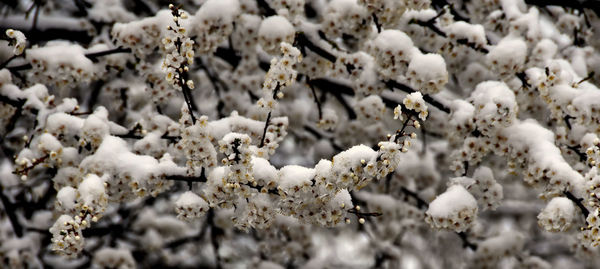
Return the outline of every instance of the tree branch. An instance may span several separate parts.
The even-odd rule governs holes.
[[[569,191],[563,191],[563,193],[566,197],[577,205],[581,211],[584,217],[585,220],[586,218],[586,224],[587,222],[587,217],[589,214],[589,210],[584,206],[582,202],[585,199],[576,197]]]

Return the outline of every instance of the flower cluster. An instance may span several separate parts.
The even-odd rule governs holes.
[[[57,252],[64,255],[73,257],[83,250],[84,239],[83,237],[81,228],[77,221],[74,220],[71,216],[67,215],[61,215],[56,221],[54,225],[50,228],[50,232],[52,235],[52,241],[53,245],[52,249]]]
[[[512,122],[516,120],[518,109],[514,94],[504,82],[488,81],[479,83],[471,95],[471,101],[475,109],[473,116],[478,130],[484,134],[490,134],[499,128],[509,126]]]
[[[131,49],[135,55],[143,59],[152,54],[161,42],[161,37],[164,36],[164,32],[169,22],[173,21],[170,10],[160,10],[155,16],[124,23],[119,22],[114,24],[111,31],[113,42],[119,46]]]
[[[186,160],[187,174],[190,175],[199,176],[201,171],[198,169],[203,168],[212,168],[217,165],[217,153],[211,141],[211,137],[207,128],[208,117],[202,115],[194,125],[189,126],[181,125],[181,140],[177,143],[177,148],[183,151],[187,161]],[[183,111],[183,115],[187,115],[187,113]]]
[[[136,268],[136,261],[132,255],[130,250],[123,248],[110,248],[102,248],[95,252],[92,262],[92,268],[110,268],[131,269]]]
[[[380,24],[386,28],[392,28],[399,21],[401,17],[407,9],[407,5],[410,1],[379,0],[378,0],[358,0],[358,3],[366,7],[370,14],[376,14],[378,20]]]
[[[274,154],[279,145],[283,140],[287,134],[287,128],[289,124],[287,117],[275,117],[270,120],[266,130],[265,136],[263,141],[263,146],[257,149],[256,155],[259,157],[266,158]]]
[[[84,82],[89,82],[95,77],[96,67],[92,61],[85,56],[85,51],[81,46],[64,42],[51,42],[42,47],[30,48],[27,52],[26,57],[27,61],[31,64],[32,68],[30,75],[35,81],[48,85],[53,85],[60,88],[69,87],[73,87],[79,83]]]
[[[368,51],[374,56],[380,76],[384,78],[394,78],[405,73],[415,51],[411,38],[403,32],[398,30],[384,30],[374,39],[368,44]]]
[[[102,215],[106,209],[108,201],[107,195],[105,189],[105,183],[98,175],[90,174],[84,177],[84,178],[77,188],[77,200],[76,207],[79,212],[74,219],[81,224],[82,228],[86,228],[91,221],[95,222],[102,217]]]
[[[261,46],[263,50],[271,54],[277,54],[280,50],[282,51],[285,49],[281,42],[292,44],[294,40],[295,35],[295,31],[294,27],[285,17],[279,16],[272,16],[265,19],[261,22],[260,27],[258,31],[258,39]],[[284,56],[289,53],[284,52]]]
[[[259,30],[262,21],[260,17],[256,15],[248,14],[241,14],[238,19],[239,24],[237,24],[231,36],[232,42],[234,47],[240,51],[244,55],[252,55],[256,53],[256,46],[258,43],[259,34]]]
[[[273,109],[276,103],[276,99],[283,98],[283,94],[282,89],[291,85],[296,79],[297,71],[292,68],[294,64],[301,61],[302,57],[299,50],[290,44],[283,42],[280,44],[283,55],[282,59],[273,58],[268,72],[267,72],[263,86],[263,97],[258,102],[259,107],[265,107],[271,109]]]
[[[466,101],[462,100],[456,100],[451,103],[450,107],[451,109],[450,118],[448,122],[448,127],[446,131],[451,143],[457,144],[461,142],[463,138],[467,137],[475,128],[474,120],[474,116],[475,108],[472,104]]]
[[[219,151],[226,155],[222,160],[222,164],[227,166],[227,183],[235,185],[239,188],[239,184],[245,184],[255,182],[252,176],[251,153],[249,148],[251,141],[250,137],[248,135],[239,133],[229,133],[219,141]]]
[[[486,56],[487,64],[491,66],[491,68],[499,73],[501,77],[507,77],[522,70],[524,66],[527,54],[527,45],[522,39],[515,39],[509,36],[500,41]]]
[[[407,73],[407,80],[416,88],[425,94],[434,94],[440,91],[444,85],[448,82],[448,73],[446,69],[446,65],[444,59],[438,54],[431,54],[433,53],[425,54],[415,53],[410,62]]]
[[[419,113],[419,118],[424,121],[427,118],[428,114],[428,107],[423,99],[423,95],[419,92],[412,92],[414,93],[409,94],[403,99],[403,103],[406,108],[410,110],[414,110],[415,112]]]
[[[76,205],[77,189],[70,186],[63,187],[57,192],[55,204],[55,209],[60,212],[64,214],[71,215],[76,215]]]
[[[168,33],[162,40],[162,44],[164,45],[165,57],[161,67],[166,73],[166,80],[176,89],[181,90],[183,86],[194,90],[194,82],[188,78],[189,65],[193,63],[195,53],[194,52],[194,41],[188,37],[186,28],[179,21],[186,19],[188,15],[185,11],[179,9],[172,5],[170,5],[175,26],[167,26]]]
[[[240,200],[236,205],[235,216],[231,218],[238,229],[247,230],[251,228],[260,229],[265,229],[271,227],[277,213],[275,205],[277,201],[270,194],[262,193],[258,193],[248,198],[247,202],[244,200]]]
[[[214,51],[219,44],[223,43],[234,30],[233,24],[240,13],[240,4],[238,0],[208,0],[202,5],[195,15],[195,17],[192,24],[195,25],[194,31],[196,35],[196,39],[199,49],[199,54],[206,54]]]
[[[539,226],[543,228],[547,231],[554,232],[560,232],[567,231],[571,226],[574,220],[576,212],[575,207],[572,201],[567,198],[561,197],[555,197],[549,202],[543,210],[537,217]]]
[[[305,0],[267,0],[270,6],[274,9],[279,13],[283,15],[284,14],[288,15],[290,18],[294,18],[298,16],[303,16],[305,11],[304,7],[305,5]]]
[[[358,101],[356,105],[359,118],[368,121],[366,122],[373,121],[380,121],[383,117],[386,109],[384,104],[380,96],[376,95],[371,95]]]
[[[582,227],[581,238],[582,243],[587,246],[596,247],[600,244],[600,209],[596,208],[596,209],[589,213],[588,217],[586,219],[587,225],[586,227]]]
[[[494,236],[488,238],[479,244],[474,258],[472,262],[473,268],[493,268],[503,258],[517,255],[522,252],[525,244],[525,236],[519,232],[513,231],[506,231]]]
[[[175,209],[178,218],[183,220],[190,221],[197,219],[203,216],[207,213],[209,209],[209,205],[203,198],[199,196],[195,193],[191,191],[187,191],[182,194],[178,198],[175,203]]]
[[[462,232],[469,228],[476,219],[478,210],[477,202],[473,196],[461,185],[452,185],[442,194],[437,197],[431,202],[427,211],[426,212],[425,220],[432,228],[453,230],[457,232]]]
[[[472,178],[464,177],[460,177],[451,179],[449,184],[459,184],[466,188],[477,200],[478,204],[485,210],[489,209],[494,210],[498,207],[503,197],[503,186],[497,183],[493,176],[492,170],[489,167],[481,166],[475,170]]]
[[[336,70],[335,75],[343,75],[349,72],[354,84],[354,88],[356,92],[366,96],[369,95],[378,94],[383,90],[385,85],[378,79],[378,76],[374,57],[364,52],[360,51],[352,54],[344,55],[338,58],[335,64],[335,68]]]
[[[324,28],[323,31],[328,35],[335,37],[340,37],[344,34],[351,36],[360,40],[365,38],[372,30],[369,23],[371,19],[371,15],[365,7],[358,4],[357,0],[335,0],[329,2],[324,15],[322,24]]]

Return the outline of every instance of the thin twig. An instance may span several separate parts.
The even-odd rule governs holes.
[[[267,114],[267,118],[265,122],[265,123],[261,140],[259,146],[259,148],[262,148],[264,146],[265,140],[266,135],[267,131],[270,121],[272,115],[272,111],[269,111],[268,116]]]

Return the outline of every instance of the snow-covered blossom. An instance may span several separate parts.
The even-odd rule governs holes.
[[[87,226],[85,223],[90,223],[90,221],[96,222],[102,215],[106,209],[108,200],[105,189],[105,183],[99,176],[92,174],[88,174],[82,181],[77,188],[77,203],[76,205],[79,213],[75,218],[75,220],[81,223],[83,229]]]
[[[546,230],[553,232],[565,231],[569,229],[575,217],[576,212],[575,207],[572,201],[567,198],[561,197],[555,197],[548,203],[544,209],[538,216],[538,224]]]
[[[327,34],[337,37],[341,36],[345,34],[361,39],[369,34],[371,30],[365,22],[370,20],[370,15],[365,7],[358,4],[356,0],[335,0],[329,2],[326,9],[323,22],[324,30]]]
[[[405,73],[415,51],[412,40],[404,32],[397,30],[384,30],[368,45],[369,47],[370,54],[373,55],[379,68],[380,75],[385,78],[392,78]]]
[[[285,18],[281,16],[272,16],[265,19],[261,22],[260,27],[258,31],[258,37],[259,43],[263,50],[271,54],[276,54],[280,51],[284,51],[284,48],[281,44],[282,42],[292,44],[294,40],[295,35],[295,31],[293,25]],[[285,51],[283,55],[287,54]]]
[[[192,20],[193,30],[197,36],[196,38],[200,54],[205,54],[213,51],[233,32],[233,24],[236,18],[240,13],[240,4],[238,0],[207,0],[197,11]]]
[[[429,204],[429,208],[426,212],[425,221],[430,224],[431,227],[441,229],[449,229],[459,232],[466,231],[476,219],[478,210],[476,200],[465,188],[460,185],[452,185],[442,194],[437,197]]]
[[[336,111],[334,109],[328,108],[324,108],[322,112],[322,116],[319,120],[317,124],[317,126],[323,129],[328,130],[334,130],[339,121],[339,118]]]
[[[527,51],[527,45],[523,40],[514,38],[509,36],[502,40],[487,54],[486,58],[487,64],[491,66],[495,71],[499,72],[501,76],[506,76],[513,74],[522,70],[526,59]]]
[[[356,105],[359,117],[368,121],[378,121],[382,119],[385,111],[385,105],[379,96],[375,95],[371,95],[358,101]]]
[[[95,252],[92,262],[92,268],[110,268],[131,269],[136,268],[136,262],[130,250],[123,248],[102,248]]]
[[[5,33],[7,37],[11,39],[11,43],[13,47],[13,54],[16,55],[20,55],[23,53],[26,46],[26,42],[27,42],[25,35],[20,31],[12,29],[7,29]]]
[[[399,105],[395,107],[393,113],[394,111],[394,119],[397,120],[403,121],[404,119],[402,115],[402,106]]]
[[[202,168],[211,168],[217,165],[217,153],[211,141],[211,137],[207,125],[208,117],[202,115],[194,125],[190,126],[181,125],[184,128],[181,132],[181,139],[176,146],[184,152],[187,160],[186,163],[187,171],[188,175],[194,175],[199,176]]]
[[[118,22],[114,24],[111,30],[111,35],[114,42],[120,46],[132,49],[133,53],[140,57],[144,58],[151,54],[161,44],[161,40],[167,30],[166,29],[167,25],[170,25],[173,20],[170,10],[160,10],[155,16],[124,23],[122,22]]]
[[[525,237],[523,234],[513,231],[505,231],[495,236],[491,236],[484,241],[480,243],[475,254],[474,261],[474,266],[481,268],[496,264],[500,259],[520,253],[524,247]]]
[[[255,181],[252,176],[251,153],[249,148],[251,140],[246,134],[236,133],[230,133],[223,137],[223,138],[219,143],[219,151],[226,155],[222,160],[222,164],[227,166],[227,175],[226,183],[233,185],[234,188],[238,188],[240,184],[244,184]]]
[[[175,210],[179,219],[190,221],[197,219],[203,216],[207,213],[209,209],[209,205],[203,198],[199,196],[195,193],[191,191],[187,191],[182,194],[178,198],[175,203]]]
[[[84,241],[83,235],[81,229],[80,224],[76,221],[69,215],[63,215],[58,218],[54,224],[50,229],[50,233],[52,234],[52,240],[51,238],[53,244],[52,249],[62,255],[69,256],[75,256],[83,249]]]
[[[28,49],[26,55],[26,59],[32,66],[32,71],[30,74],[34,80],[44,84],[53,85],[57,87],[72,87],[80,82],[90,82],[95,76],[96,68],[91,60],[85,56],[85,50],[81,46],[63,41],[56,41],[49,43],[42,47],[33,47]]]
[[[448,73],[446,69],[446,65],[444,59],[438,54],[424,54],[416,53],[410,61],[407,72],[407,80],[418,90],[425,94],[434,94],[440,91],[447,82],[448,80]]]
[[[502,126],[508,126],[515,120],[518,109],[514,95],[505,83],[493,81],[479,83],[471,95],[471,99],[475,110],[473,116],[478,130],[485,134],[490,133]]]
[[[485,166],[481,166],[474,171],[472,178],[464,177],[460,177],[451,179],[449,184],[459,184],[466,188],[476,199],[483,211],[489,209],[494,210],[499,206],[503,196],[503,187],[495,180],[491,169]]]

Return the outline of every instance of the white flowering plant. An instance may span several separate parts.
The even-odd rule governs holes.
[[[119,1],[115,0],[31,1],[0,1],[0,212],[0,268],[577,268],[594,268],[600,261],[600,50],[600,4],[594,0],[563,1],[551,0],[183,0],[172,3],[154,0]]]

